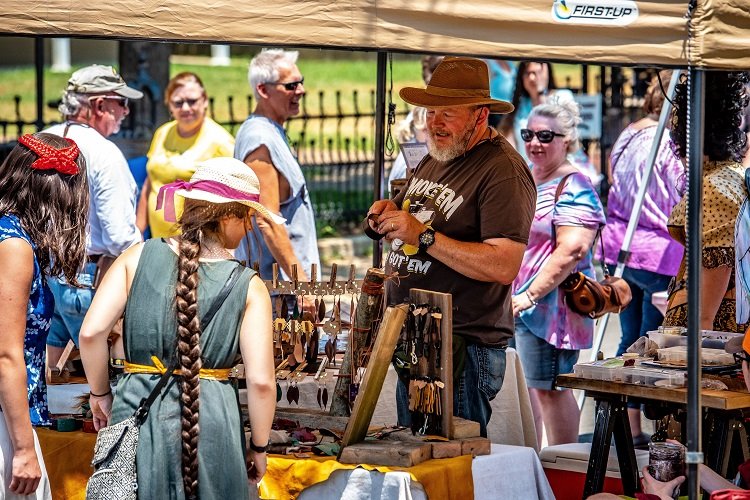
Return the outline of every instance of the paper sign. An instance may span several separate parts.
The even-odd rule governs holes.
[[[426,143],[417,142],[412,143],[406,143],[400,144],[400,148],[404,157],[407,167],[407,177],[409,177],[414,171],[420,162],[428,153],[428,149]]]

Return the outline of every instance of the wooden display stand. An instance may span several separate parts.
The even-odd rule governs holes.
[[[441,392],[442,418],[442,436],[453,439],[453,430],[452,426],[453,416],[453,358],[452,335],[452,296],[449,294],[419,289],[410,289],[410,301],[415,304],[428,304],[432,307],[436,307],[440,309],[442,316],[440,327],[440,334],[442,343],[440,365],[440,378],[445,386]]]
[[[343,463],[367,463],[380,465],[410,467],[432,458],[447,458],[463,455],[485,455],[490,453],[490,440],[480,437],[479,423],[453,417],[453,362],[452,339],[452,296],[448,294],[413,288],[410,292],[410,301],[414,304],[424,304],[441,309],[440,333],[442,345],[440,359],[440,378],[445,385],[441,393],[442,412],[441,417],[443,440],[428,436],[412,435],[411,429],[390,434],[385,441],[364,441],[392,356],[395,350],[401,328],[408,313],[405,305],[386,309],[375,343],[367,372],[352,412],[350,421],[347,426],[338,460]]]

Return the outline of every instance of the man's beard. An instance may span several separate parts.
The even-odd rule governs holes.
[[[455,136],[452,142],[446,146],[440,147],[435,143],[433,130],[428,132],[427,143],[429,154],[436,160],[442,162],[447,162],[452,160],[465,153],[474,130],[474,124],[468,124],[460,136]]]

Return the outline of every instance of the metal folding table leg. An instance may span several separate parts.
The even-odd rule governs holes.
[[[595,425],[583,494],[584,499],[595,493],[602,491],[608,461],[610,445],[616,418],[617,407],[624,411],[625,403],[621,398],[611,398],[595,396],[596,406]]]

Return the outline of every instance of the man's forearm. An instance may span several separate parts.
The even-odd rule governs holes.
[[[294,252],[286,228],[280,224],[271,224],[261,228],[261,232],[267,246],[275,260],[287,276],[292,276],[292,266],[297,264],[297,278],[302,281],[308,280],[308,270],[303,268],[301,262]]]
[[[480,281],[508,284],[512,282],[519,270],[525,245],[505,239],[498,239],[496,244],[481,242],[464,242],[453,239],[436,231],[434,244],[427,249],[429,254],[465,276]]]

